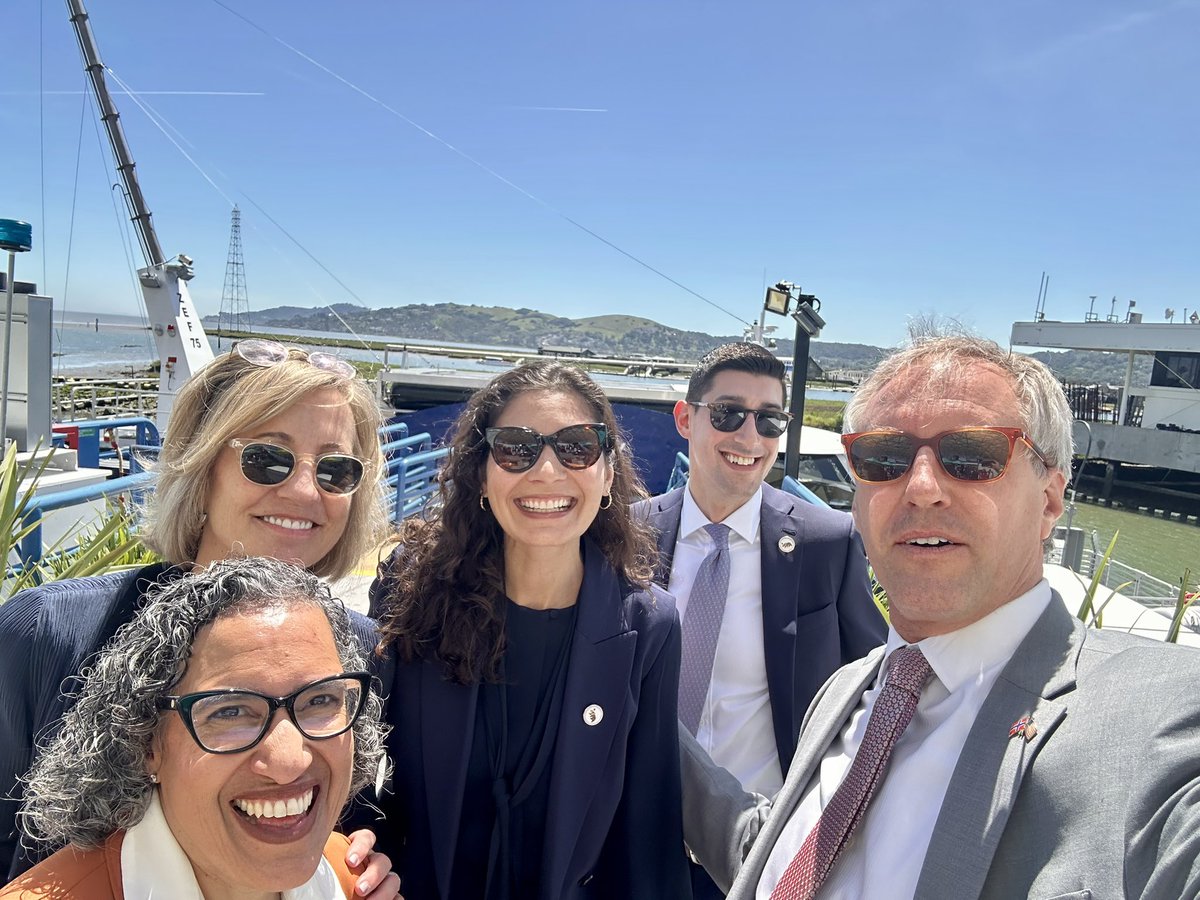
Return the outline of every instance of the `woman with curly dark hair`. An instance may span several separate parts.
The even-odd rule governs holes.
[[[676,705],[681,635],[673,599],[651,583],[654,538],[629,516],[630,501],[645,495],[605,394],[585,373],[545,360],[500,374],[470,400],[457,422],[438,503],[425,518],[406,522],[373,590],[373,612],[380,617],[395,776],[394,793],[381,801],[386,820],[375,824],[381,845],[396,855],[406,898],[415,899],[690,897],[682,839]]]

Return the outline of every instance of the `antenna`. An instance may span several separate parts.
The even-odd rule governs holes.
[[[248,303],[245,273],[241,242],[240,209],[235,204],[231,216],[231,229],[226,271],[218,323],[218,330],[243,331],[249,330],[251,324]]]
[[[1090,299],[1090,303],[1088,312],[1085,317],[1085,322],[1094,322],[1098,321],[1098,316],[1094,311],[1094,305],[1098,295],[1089,295]]]
[[[1035,321],[1041,322],[1045,316],[1045,302],[1048,289],[1049,278],[1044,270],[1041,275],[1037,303],[1035,307]]]
[[[1175,315],[1175,311],[1173,308],[1167,307],[1164,312],[1164,317],[1167,321],[1172,323]]]
[[[1108,323],[1114,323],[1118,322],[1118,318],[1115,313],[1115,307],[1117,303],[1117,298],[1115,294],[1112,299],[1109,316],[1108,314],[1107,319]]]

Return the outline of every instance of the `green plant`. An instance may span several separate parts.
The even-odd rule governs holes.
[[[1185,614],[1190,607],[1200,596],[1200,592],[1194,591],[1189,591],[1190,583],[1189,584],[1190,569],[1186,569],[1181,580],[1180,590],[1176,601],[1171,623],[1164,641],[1177,643]]]
[[[877,581],[873,568],[868,569],[871,580],[872,599],[886,622],[890,623],[889,603],[886,591],[882,585]]]
[[[138,564],[153,558],[132,532],[133,514],[118,503],[109,502],[107,515],[102,519],[82,526],[80,531],[66,534],[44,551],[41,561],[14,570],[9,567],[20,560],[20,544],[39,524],[26,519],[35,498],[38,481],[54,456],[50,453],[43,454],[39,460],[36,448],[27,471],[21,467],[15,444],[6,449],[0,469],[0,545],[6,562],[5,577],[0,593],[0,602],[20,590],[48,581],[97,574],[122,565]],[[76,544],[70,551],[64,549],[69,543]]]
[[[1119,529],[1113,536],[1105,552],[1099,562],[1094,564],[1092,577],[1077,615],[1080,621],[1098,628],[1102,627],[1102,615],[1104,607],[1110,602],[1114,595],[1133,582],[1126,582],[1112,589],[1106,599],[1097,607],[1095,603],[1095,598],[1112,557],[1119,534]],[[1092,620],[1089,624],[1089,616]]]

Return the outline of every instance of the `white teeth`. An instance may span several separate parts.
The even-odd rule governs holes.
[[[922,537],[909,540],[907,543],[924,546],[938,546],[953,543],[947,539],[939,537]]]
[[[301,520],[291,519],[273,516],[262,516],[263,521],[281,527],[292,530],[310,530],[313,526],[313,522],[306,520]]]
[[[235,800],[234,805],[248,816],[256,818],[280,818],[303,814],[310,808],[315,790],[310,789],[302,795],[285,800],[266,801],[258,800]]]
[[[741,456],[726,452],[722,454],[728,461],[736,465],[745,466],[751,466],[755,464],[756,460],[752,457]]]
[[[567,498],[549,498],[545,499],[531,498],[525,498],[518,501],[518,504],[523,508],[535,511],[557,511],[565,509],[570,506],[572,501]]]

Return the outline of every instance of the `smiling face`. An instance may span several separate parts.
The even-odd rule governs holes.
[[[298,468],[282,485],[266,486],[249,482],[241,472],[239,449],[223,447],[213,467],[205,508],[207,516],[196,557],[200,567],[235,551],[250,556],[266,556],[311,567],[329,553],[344,534],[354,496],[330,494],[317,488],[313,467],[316,456],[333,452],[355,454],[353,413],[343,397],[333,388],[311,391],[280,414],[236,436],[244,441],[265,441],[288,448],[299,457]]]
[[[190,736],[178,712],[163,712],[148,767],[158,778],[163,811],[175,838],[186,853],[205,896],[226,896],[250,890],[276,892],[303,884],[315,872],[324,845],[349,795],[353,760],[352,731],[320,742],[307,739],[296,729],[284,710],[277,710],[267,734],[257,746],[239,753],[213,754],[203,751]],[[301,604],[290,608],[221,618],[198,632],[184,676],[171,692],[177,695],[224,688],[252,690],[272,697],[285,696],[318,679],[343,672],[328,622],[320,609]],[[276,804],[283,804],[279,812],[296,811],[281,817],[249,814],[243,810],[276,812]]]
[[[1032,588],[1042,578],[1042,545],[1062,511],[1065,480],[1060,470],[1045,472],[1024,443],[1018,442],[1007,470],[999,480],[978,484],[952,479],[940,466],[931,447],[921,447],[909,472],[892,483],[857,485],[852,511],[876,575],[889,595],[891,623],[909,643],[964,627]],[[1010,378],[991,365],[975,363],[959,378],[927,386],[922,370],[902,375],[884,387],[862,412],[863,429],[898,429],[924,438],[959,426],[1025,426]]]
[[[765,438],[757,432],[755,416],[748,415],[739,429],[731,433],[720,432],[712,426],[708,409],[680,401],[675,406],[674,415],[678,433],[689,442],[689,489],[698,506],[712,522],[719,522],[750,499],[757,490],[776,460],[780,438]],[[727,369],[716,373],[701,399],[705,402],[723,402],[749,409],[783,409],[783,386],[780,380],[769,376]]]
[[[491,511],[504,531],[506,552],[574,547],[596,517],[602,498],[609,492],[614,471],[605,453],[592,467],[581,470],[566,469],[549,446],[545,446],[532,469],[519,473],[505,472],[488,454],[484,476],[484,493]],[[568,426],[598,421],[596,414],[583,399],[574,394],[555,391],[531,391],[515,395],[492,424],[497,427],[522,426],[544,435],[552,434]]]

